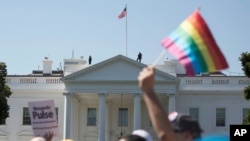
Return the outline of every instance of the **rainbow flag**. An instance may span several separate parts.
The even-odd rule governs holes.
[[[198,9],[180,24],[180,26],[167,37],[162,41],[162,45],[174,56],[179,60],[179,62],[185,66],[187,75],[193,75],[198,74],[204,72],[212,72],[228,68],[228,64],[224,56],[220,50],[216,42],[205,21],[200,14]]]

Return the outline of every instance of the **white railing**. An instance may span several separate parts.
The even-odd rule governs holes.
[[[246,86],[250,85],[250,79],[246,77],[230,76],[217,76],[219,77],[213,76],[209,76],[211,77],[182,77],[181,80],[179,90],[184,91],[194,92],[205,91],[213,91],[217,93],[220,91],[221,92],[227,93],[232,92],[232,93],[235,92],[241,93]]]
[[[201,85],[202,83],[202,79],[185,79],[185,84],[190,85]]]
[[[185,77],[181,78],[181,83],[184,85],[210,85],[208,84],[215,85],[250,85],[250,79],[246,77],[230,77],[226,76],[228,77]],[[59,79],[61,79],[61,77],[7,77],[6,79],[6,83],[9,84],[60,84],[63,82]]]
[[[226,76],[228,77],[187,77],[181,78],[181,83],[184,85],[250,85],[250,79],[246,77],[230,77]]]
[[[239,80],[239,84],[240,84],[247,85],[245,84],[250,85],[250,79],[246,79],[248,80]]]
[[[61,77],[7,77],[6,79],[6,83],[9,84],[60,84],[63,82],[59,79],[61,79]]]

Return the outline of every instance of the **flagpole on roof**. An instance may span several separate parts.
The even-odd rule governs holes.
[[[121,19],[125,17],[126,18],[125,29],[125,44],[126,50],[125,54],[127,57],[127,5],[126,3],[125,7],[122,12],[118,15],[118,19]]]
[[[125,7],[126,7],[126,58],[127,56],[127,14],[128,16],[127,12],[128,14],[127,10],[128,12],[127,7],[127,3]]]

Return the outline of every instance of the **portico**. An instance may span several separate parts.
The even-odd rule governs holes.
[[[146,65],[136,62],[136,61],[121,55],[119,55],[105,61],[83,69],[61,78],[65,85],[64,95],[65,101],[64,130],[63,137],[75,140],[81,140],[90,141],[95,140],[104,141],[115,140],[122,134],[129,134],[134,130],[142,128],[144,129],[148,128],[148,129],[152,128],[145,105],[142,98],[140,89],[138,87],[138,83],[137,78],[139,73]],[[158,70],[157,69],[155,78],[156,84],[155,89],[166,109],[166,110],[171,111],[175,110],[175,97],[179,83],[178,78]]]

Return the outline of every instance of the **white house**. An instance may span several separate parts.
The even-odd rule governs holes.
[[[76,141],[116,141],[118,137],[131,133],[134,129],[144,129],[149,131],[153,136],[157,140],[146,109],[145,104],[142,98],[137,79],[139,73],[146,65],[138,62],[122,55],[118,55],[99,63],[89,66],[83,58],[75,59],[64,59],[64,70],[52,70],[52,61],[47,58],[43,60],[44,65],[42,70],[35,70],[32,74],[24,75],[8,75],[6,80],[13,93],[9,99],[10,111],[10,117],[0,124],[0,141],[29,141],[33,136],[28,110],[28,101],[50,100],[51,99],[55,101],[59,127],[59,136],[55,137],[53,141],[59,141],[65,138],[70,138]],[[165,60],[164,64],[156,66],[157,68],[155,81],[156,83],[155,88],[162,104],[167,112],[174,111],[191,114],[198,119],[204,131],[204,135],[209,134],[218,133],[229,134],[230,124],[242,124],[246,111],[250,109],[250,102],[244,99],[243,88],[250,84],[250,79],[242,76],[227,76],[221,73],[212,73],[202,74],[198,76],[190,77],[185,76],[185,69],[175,60]]]

